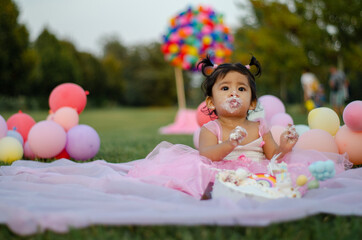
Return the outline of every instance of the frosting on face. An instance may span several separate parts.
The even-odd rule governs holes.
[[[223,108],[230,113],[232,113],[234,112],[242,106],[242,100],[239,98],[235,96],[234,96],[227,98],[223,104],[222,105]]]

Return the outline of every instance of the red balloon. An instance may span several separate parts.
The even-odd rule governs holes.
[[[28,137],[28,134],[33,125],[37,124],[36,123],[34,119],[29,115],[25,113],[22,113],[22,111],[20,111],[17,113],[12,115],[7,121],[8,130],[15,130],[20,133],[23,138],[24,142],[26,142]]]
[[[88,92],[78,85],[73,83],[65,83],[59,85],[55,88],[53,90],[50,95],[49,100],[49,105],[52,112],[55,113],[59,108],[67,106],[70,107],[74,108],[77,110],[78,114],[82,112],[86,105]]]
[[[207,123],[208,122],[212,120],[214,120],[218,118],[214,113],[212,115],[208,115],[207,109],[206,106],[206,102],[204,101],[198,106],[196,114],[197,121],[200,127]]]
[[[68,153],[65,148],[64,148],[61,153],[59,153],[56,157],[55,155],[55,159],[60,159],[65,158],[66,159],[70,159],[70,157]]]

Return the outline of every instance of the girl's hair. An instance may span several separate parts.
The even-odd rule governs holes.
[[[204,93],[205,97],[212,96],[212,88],[215,83],[217,79],[225,77],[228,72],[234,71],[238,72],[243,75],[247,77],[252,94],[251,101],[257,101],[256,88],[255,77],[261,75],[261,65],[253,55],[248,65],[244,65],[240,63],[227,63],[219,65],[214,65],[207,55],[206,58],[201,60],[196,67],[202,66],[201,67],[202,74],[206,77],[201,86]],[[255,75],[251,73],[249,69],[251,66],[255,66],[257,70]],[[209,113],[210,114],[214,113],[216,114],[215,110]]]

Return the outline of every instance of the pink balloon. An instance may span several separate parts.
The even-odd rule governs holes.
[[[73,83],[64,83],[59,85],[55,88],[52,91],[49,98],[49,105],[52,112],[54,113],[60,108],[66,106],[71,107],[77,109],[77,112],[80,113],[82,112],[86,105],[88,92],[78,85]]]
[[[200,148],[199,147],[199,139],[201,128],[199,128],[194,132],[193,137],[193,142],[196,149]]]
[[[355,165],[357,165],[362,164],[362,149],[361,145],[362,141],[362,132],[356,132],[351,130],[348,126],[344,125],[338,131],[335,136],[335,140],[338,147],[339,153],[347,153],[350,161]]]
[[[207,123],[208,122],[212,120],[217,119],[217,116],[214,114],[210,115],[209,116],[207,111],[206,103],[204,100],[198,107],[196,113],[196,115],[197,121],[200,127]]]
[[[350,103],[349,103],[344,110],[343,115],[343,119],[345,124],[353,131],[361,132],[362,130],[362,101],[354,101]]]
[[[59,154],[64,148],[66,144],[66,133],[62,126],[60,126],[57,122],[44,120],[37,123],[33,126],[29,132],[28,139],[29,144],[30,148],[34,154],[38,157],[43,158],[52,158]]]
[[[270,123],[271,126],[277,125],[287,127],[289,123],[290,124],[294,125],[292,117],[289,114],[285,113],[277,113],[271,118]]]
[[[326,131],[321,129],[311,129],[300,136],[295,146],[296,149],[308,149],[315,150],[323,152],[327,152],[338,153],[338,148],[336,143],[332,135]]]
[[[97,153],[100,147],[100,139],[96,131],[91,127],[87,125],[78,125],[70,129],[67,134],[67,139],[66,150],[70,157],[74,158],[76,160],[87,160],[94,157]]]
[[[79,116],[76,110],[76,109],[69,107],[61,107],[54,113],[53,118],[52,120],[60,125],[67,131],[78,124],[79,120]]]
[[[22,111],[20,111],[17,113],[12,115],[7,121],[7,125],[9,130],[14,130],[14,129],[22,135],[24,142],[27,141],[29,131],[35,124],[36,123],[34,119],[29,115],[25,113],[22,113]]]
[[[274,115],[278,113],[285,113],[285,107],[282,101],[278,98],[272,95],[263,95],[265,96],[261,96],[258,100],[263,107],[265,112],[265,119],[269,122]]]
[[[36,158],[35,154],[34,154],[30,148],[28,140],[26,143],[25,141],[24,148],[24,155],[25,157],[30,159],[32,160]]]
[[[8,129],[7,124],[4,118],[0,115],[0,139],[6,136]]]
[[[285,127],[277,125],[273,126],[272,126],[270,130],[274,140],[279,146],[280,143],[280,138],[281,134],[285,131]]]

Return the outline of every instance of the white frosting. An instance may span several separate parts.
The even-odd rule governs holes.
[[[249,178],[252,174],[246,171],[245,169],[240,168],[235,171],[233,170],[224,170],[219,172],[216,176],[213,188],[212,194],[212,198],[228,198],[237,201],[243,198],[250,198],[255,199],[259,201],[265,201],[271,199],[275,199],[284,197],[293,198],[300,198],[301,195],[297,189],[293,188],[290,180],[289,173],[283,171],[283,178],[276,176],[277,182],[275,187],[270,187],[264,185],[252,178]],[[284,163],[280,166],[284,167]]]
[[[243,128],[240,126],[238,126],[230,133],[229,138],[232,141],[237,141],[237,144],[240,144],[247,135],[247,131]]]
[[[222,105],[223,108],[227,111],[231,113],[235,112],[238,109],[242,106],[242,100],[239,98],[235,96],[233,96],[228,98],[227,98],[225,102]]]

